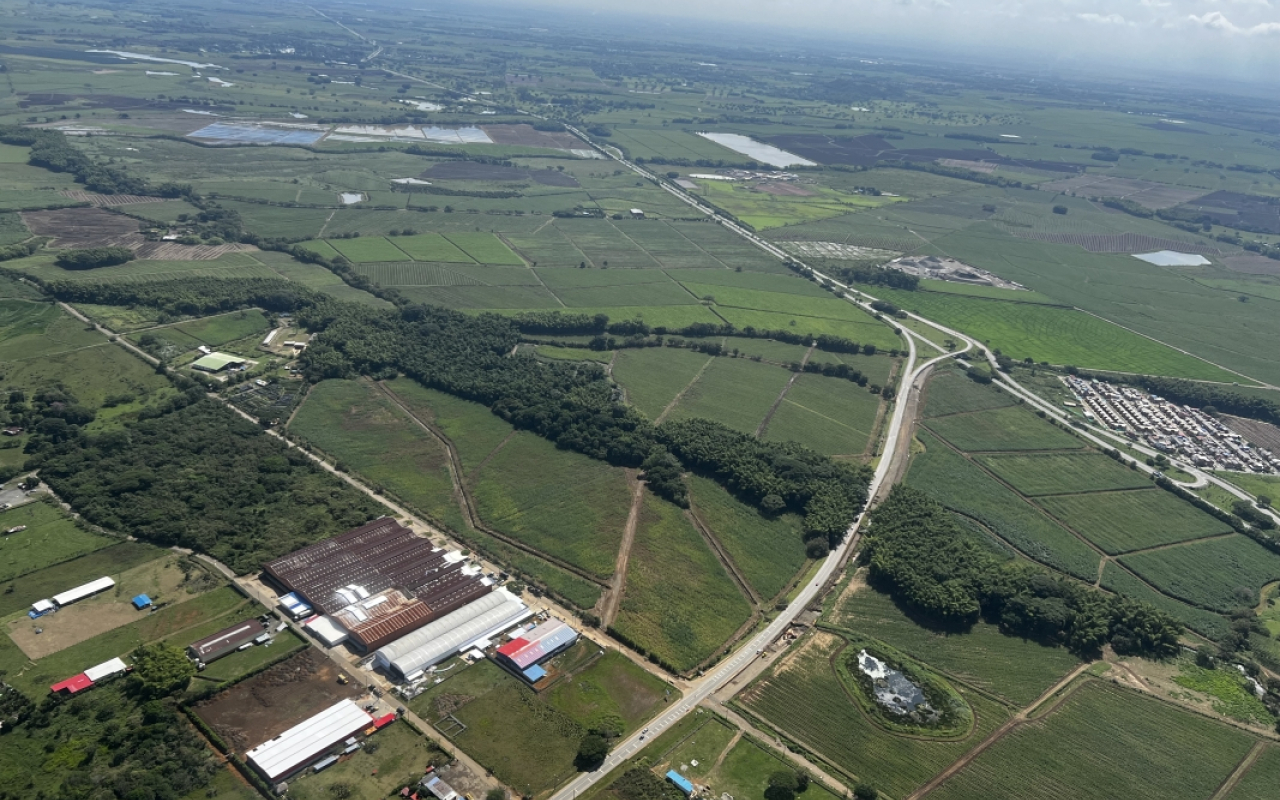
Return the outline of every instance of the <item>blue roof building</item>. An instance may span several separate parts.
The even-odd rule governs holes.
[[[535,683],[546,676],[546,670],[540,666],[535,665],[523,671],[522,674],[527,681],[531,684]]]
[[[694,785],[687,779],[674,770],[669,770],[665,777],[688,796],[692,796],[695,791]]]
[[[153,601],[145,594],[139,594],[132,599],[132,603],[136,610],[141,610],[151,606]]]

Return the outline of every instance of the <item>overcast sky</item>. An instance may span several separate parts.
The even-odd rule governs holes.
[[[1280,0],[642,0],[525,0],[534,6],[550,3],[619,12],[756,21],[767,25],[805,29],[828,36],[846,34],[854,42],[909,42],[916,45],[948,44],[971,51],[1028,53],[1046,63],[1090,65],[1105,61],[1138,61],[1154,69],[1180,71],[1195,69],[1238,78],[1273,82],[1280,104]]]

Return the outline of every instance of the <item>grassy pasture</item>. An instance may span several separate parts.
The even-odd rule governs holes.
[[[918,437],[927,450],[914,456],[907,477],[908,483],[926,492],[947,507],[978,520],[1000,537],[1030,558],[1084,580],[1095,580],[1100,557],[1075,536],[934,437],[922,432]]]
[[[265,331],[269,328],[271,324],[257,308],[179,324],[174,328],[208,345],[215,347]]]
[[[680,348],[644,348],[619,350],[613,370],[613,378],[625,388],[627,401],[651,419],[657,419],[664,409],[689,383],[703,368],[709,366],[713,357]]]
[[[352,469],[372,485],[384,487],[397,497],[453,530],[465,530],[467,524],[454,495],[454,488],[444,447],[373,386],[363,381],[331,380],[315,385],[289,426],[290,431]]]
[[[1181,600],[1213,610],[1227,612],[1239,606],[1257,604],[1259,590],[1267,583],[1280,579],[1280,557],[1241,534],[1228,537],[1193,543],[1121,557],[1121,563],[1161,591]]]
[[[749,606],[721,564],[680,509],[645,492],[619,613],[612,627],[626,639],[681,671],[693,668],[729,639],[751,614]]]
[[[1143,473],[1123,467],[1109,457],[1098,453],[1056,453],[977,455],[977,460],[1024,495],[1033,496],[1142,488],[1150,485],[1150,481]]]
[[[596,605],[602,593],[602,586],[516,548],[480,530],[469,529],[459,534],[461,539],[507,566],[517,577],[534,580],[546,587],[571,605],[584,610],[590,610]]]
[[[249,602],[231,587],[223,587],[186,601],[169,606],[150,614],[142,615],[135,621],[108,631],[40,659],[36,666],[19,675],[10,676],[9,680],[30,697],[38,697],[46,694],[49,685],[83,671],[86,667],[126,654],[140,645],[169,637],[185,629],[224,615],[239,606],[248,606]],[[257,614],[262,608],[256,607]]]
[[[104,342],[100,345],[7,363],[0,385],[4,390],[23,389],[28,393],[60,382],[84,405],[98,407],[109,395],[132,394],[138,399],[134,402],[109,409],[102,409],[92,426],[100,426],[110,419],[136,413],[141,406],[173,393],[168,381],[124,349]]]
[[[1013,730],[939,788],[934,796],[948,800],[1003,796],[1032,800],[1072,797],[1128,797],[1209,798],[1254,743],[1248,734],[1131,691],[1094,680],[1084,684],[1054,713]]]
[[[728,751],[711,777],[711,782],[716,790],[734,797],[753,797],[768,790],[770,777],[777,772],[793,769],[793,765],[770,752],[750,739],[743,738]],[[817,782],[810,782],[808,787],[803,793],[804,800],[836,800],[837,796]],[[718,763],[713,759],[711,765]]]
[[[559,558],[601,578],[611,575],[630,506],[630,492],[622,469],[602,464],[578,453],[557,449],[555,445],[533,434],[519,431],[471,477],[472,492],[479,515],[490,526],[540,551]]]
[[[336,239],[328,240],[329,244],[343,256],[354,263],[371,262],[386,262],[407,261],[411,258],[388,239],[380,237],[364,237],[353,239]]]
[[[31,502],[0,513],[0,530],[26,525],[25,531],[5,536],[0,542],[0,581],[6,581],[102,549],[119,541],[80,529],[60,509],[43,502]]]
[[[311,251],[326,258],[331,259],[341,255],[330,243],[324,240],[309,240],[298,243],[297,246]]]
[[[754,508],[742,503],[713,480],[692,474],[688,479],[692,503],[699,516],[720,542],[753,589],[764,599],[776,597],[804,566],[806,559],[800,520],[794,515],[788,514],[772,519],[764,517]]]
[[[1020,407],[1005,407],[988,411],[931,418],[925,424],[931,431],[965,452],[1068,449],[1082,449],[1084,443],[1068,433],[1039,419],[1029,411]]]
[[[772,441],[795,441],[827,455],[859,455],[865,451],[871,439],[880,405],[880,397],[849,381],[812,374],[801,374],[790,388],[765,430],[763,438]]]
[[[513,428],[506,422],[492,413],[486,406],[425,387],[411,380],[388,381],[387,386],[419,417],[434,423],[450,440],[456,449],[464,470],[471,472],[513,432]]]
[[[820,631],[802,643],[740,695],[736,702],[773,728],[790,737],[847,776],[871,783],[890,796],[903,797],[978,743],[1009,716],[1002,706],[964,687],[955,687],[975,712],[975,729],[960,741],[938,741],[892,734],[870,721],[847,695],[829,659],[845,647],[843,638]]]
[[[1017,404],[1016,398],[992,386],[978,384],[956,369],[944,367],[933,372],[927,384],[922,416],[927,419],[962,413],[1001,408]]]
[[[1110,562],[1104,568],[1101,583],[1102,588],[1151,604],[1185,624],[1188,628],[1214,640],[1220,639],[1229,632],[1228,622],[1223,617],[1210,611],[1195,607],[1156,591],[1115,562]]]
[[[850,303],[829,296],[818,297],[786,292],[744,288],[735,286],[704,284],[688,280],[679,280],[697,298],[713,298],[715,303],[721,306],[770,311],[775,313],[867,323],[874,321],[864,311]]]
[[[1115,554],[1231,532],[1230,526],[1159,489],[1153,488],[1139,491],[1101,492],[1077,495],[1062,495],[1042,498],[1036,503],[1109,554]]]
[[[305,774],[289,782],[290,795],[301,800],[328,800],[336,796],[340,787],[349,787],[351,800],[380,800],[392,794],[405,781],[421,777],[422,769],[432,755],[438,752],[435,745],[402,722],[378,731],[364,746],[349,757],[327,768],[321,773]],[[373,744],[377,745],[376,753],[371,753],[368,748]]]
[[[873,637],[969,685],[994,693],[1019,706],[1028,704],[1079,663],[1079,659],[1064,648],[1048,646],[1002,633],[997,625],[979,622],[965,632],[935,631],[918,624],[888,596],[865,585],[849,593],[842,593],[825,615],[825,621],[832,625]]]
[[[587,308],[642,305],[647,306],[691,305],[698,304],[698,299],[689,293],[680,285],[673,283],[646,283],[632,285],[571,288],[557,288],[552,291],[564,305],[572,309],[583,307]]]
[[[15,299],[0,301],[0,362],[10,362],[50,355],[80,348],[103,344],[103,337],[94,331],[86,330],[84,324],[73,318],[51,303]]]
[[[741,354],[748,357],[760,356],[764,360],[780,364],[800,363],[809,348],[805,345],[790,344],[769,339],[758,339],[742,337],[724,337],[724,346],[729,349],[738,349]],[[843,354],[830,354],[815,350],[812,358],[815,362],[839,359],[843,361]],[[867,359],[868,366],[878,363]]]
[[[745,290],[796,295],[802,297],[818,298],[828,301],[834,300],[832,295],[819,287],[813,282],[791,273],[781,275],[711,269],[684,271],[673,276],[675,280],[697,284],[704,287],[711,286]]]
[[[670,414],[670,419],[685,419],[693,417],[702,417],[715,420],[745,433],[753,434],[791,376],[790,372],[774,366],[753,362],[749,360],[719,357],[714,360],[681,398]]]
[[[129,569],[162,557],[167,551],[146,544],[124,541],[85,555],[31,572],[11,580],[6,585],[6,591],[0,593],[0,618],[24,609],[37,600],[106,575],[116,576]],[[11,585],[13,592],[7,591]]]
[[[625,732],[633,730],[645,722],[667,694],[668,684],[640,667],[617,650],[607,650],[604,655],[591,662],[589,666],[557,683],[546,695],[547,703],[586,727],[601,718],[614,717],[622,720]],[[585,641],[577,646],[580,651],[596,650],[596,644]],[[560,657],[563,663],[569,661],[576,654],[571,650]]]
[[[1237,378],[1219,368],[1081,311],[1053,306],[992,300],[931,292],[905,292],[876,287],[866,287],[872,294],[977,338],[1018,361],[1026,357],[1054,364],[1229,382]]]

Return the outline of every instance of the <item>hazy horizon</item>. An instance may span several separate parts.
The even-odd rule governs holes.
[[[696,3],[655,0],[642,6],[606,0],[510,0],[526,8],[550,7],[585,10],[594,16],[613,13],[640,16],[660,25],[687,21],[739,23],[789,36],[799,34],[837,44],[847,36],[849,47],[910,47],[918,56],[936,47],[940,61],[951,55],[996,62],[1016,59],[1023,68],[1069,68],[1093,72],[1108,65],[1133,65],[1153,74],[1215,76],[1265,85],[1272,70],[1280,66],[1280,10],[1269,0],[864,0],[855,4],[830,0],[702,0]]]

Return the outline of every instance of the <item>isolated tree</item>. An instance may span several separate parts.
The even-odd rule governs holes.
[[[586,772],[593,771],[601,766],[607,756],[609,747],[606,739],[602,736],[593,733],[584,737],[580,744],[578,753],[575,759],[575,767],[580,771]]]
[[[195,666],[181,649],[171,645],[160,643],[152,645],[144,645],[134,650],[130,656],[134,666],[129,682],[130,689],[144,697],[156,698],[175,694],[184,690],[196,672]]]
[[[856,800],[877,800],[879,794],[875,787],[868,783],[859,783],[854,787],[853,795]]]
[[[788,770],[778,770],[771,774],[768,781],[768,786],[764,793],[765,800],[793,800],[799,788],[799,782],[795,773]]]

